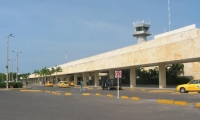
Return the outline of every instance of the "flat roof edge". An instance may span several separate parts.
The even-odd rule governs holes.
[[[167,36],[178,33],[186,31],[193,29],[197,28],[196,27],[196,25],[194,24],[184,27],[182,27],[182,28],[171,31],[160,34],[154,36],[154,40],[155,39]]]

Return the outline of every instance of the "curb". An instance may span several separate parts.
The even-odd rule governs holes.
[[[143,92],[147,90],[145,89],[141,89],[142,92],[143,90]]]
[[[69,92],[66,92],[65,95],[67,96],[71,96],[73,94]]]
[[[130,99],[135,100],[140,100],[140,98],[138,97],[133,97]]]
[[[113,95],[111,94],[107,94],[107,97],[113,97]]]
[[[157,103],[169,104],[173,104],[175,102],[172,100],[167,100],[163,99],[159,99],[158,98]]]
[[[188,102],[182,101],[177,101],[169,100],[161,99],[157,99],[157,103],[170,104],[180,105],[184,106],[188,105]]]
[[[122,99],[128,99],[130,97],[126,96],[121,96]]]
[[[42,92],[44,90],[20,90],[20,92]]]
[[[198,92],[188,92],[188,94],[198,94]]]
[[[180,101],[174,101],[174,104],[179,105],[183,105],[184,106],[188,105],[188,102]]]
[[[196,107],[200,107],[200,103],[196,103]]]
[[[97,96],[98,96],[102,95],[99,93],[94,94]]]
[[[157,93],[164,92],[168,92],[173,93],[175,91],[173,90],[151,90],[147,92],[159,92]]]
[[[84,93],[81,95],[86,96],[90,96],[90,93]]]

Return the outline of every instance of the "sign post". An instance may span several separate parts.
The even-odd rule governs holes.
[[[119,78],[123,77],[122,76],[122,71],[115,71],[115,78],[118,78],[118,87],[117,94],[117,98],[119,98]]]

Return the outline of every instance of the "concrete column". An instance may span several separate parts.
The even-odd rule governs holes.
[[[159,64],[159,88],[166,88],[166,73],[165,64],[161,63],[163,64]]]
[[[66,75],[66,81],[70,81],[70,75]]]
[[[99,86],[99,72],[95,72],[94,79],[95,77],[95,86]]]
[[[87,74],[86,73],[82,73],[83,82],[85,86],[88,84],[86,83],[87,81]]]
[[[110,79],[114,79],[115,77],[115,71],[113,70],[109,70],[109,77]]]
[[[77,84],[77,73],[74,73],[74,81],[76,87]]]
[[[135,67],[130,67],[130,87],[135,87],[136,85],[136,71]]]
[[[65,77],[65,75],[61,75],[60,78],[61,81],[63,81]]]

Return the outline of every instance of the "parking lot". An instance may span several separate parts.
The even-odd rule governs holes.
[[[38,86],[34,85],[29,87],[32,89],[25,89],[20,91],[19,89],[6,90],[0,89],[1,100],[0,104],[1,106],[1,110],[0,114],[2,119],[7,120],[28,120],[36,120],[76,120],[80,119],[85,120],[119,120],[123,119],[130,120],[142,120],[147,119],[152,120],[163,119],[161,120],[176,119],[183,119],[181,120],[190,119],[195,120],[199,119],[200,115],[200,108],[196,106],[199,101],[200,103],[200,94],[196,93],[187,93],[181,94],[177,93],[174,89],[164,89],[164,90],[144,88],[138,88],[132,89],[128,88],[124,88],[124,90],[120,90],[119,94],[120,98],[117,98],[117,90],[102,90],[97,87],[87,87],[85,92],[79,92],[79,87],[63,88]],[[158,100],[170,100],[174,102],[163,102]],[[180,100],[180,104],[176,104],[174,103]],[[181,101],[188,104],[181,104]]]

